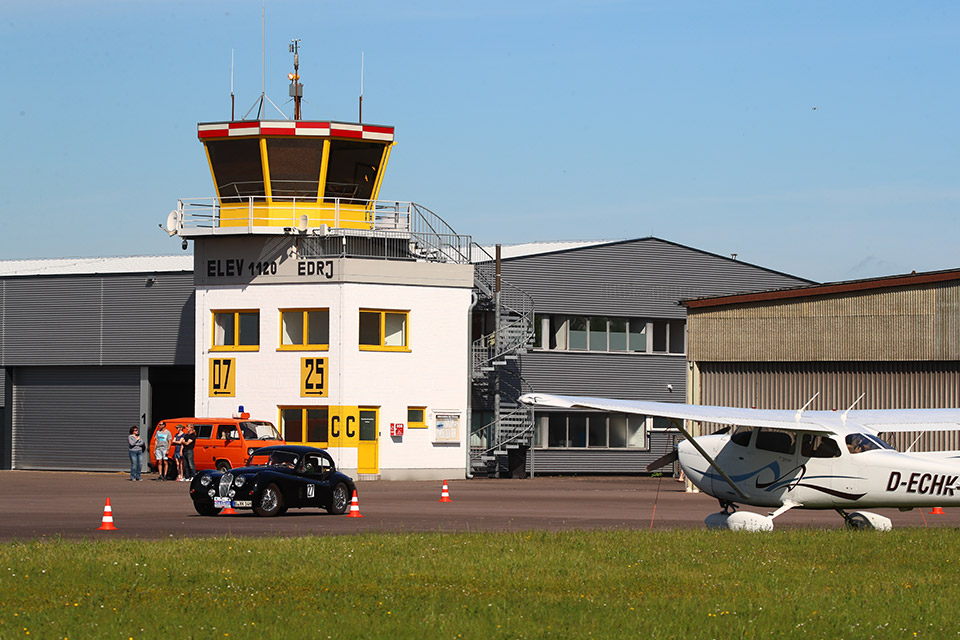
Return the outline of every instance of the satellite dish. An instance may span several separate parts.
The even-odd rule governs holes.
[[[304,232],[308,229],[309,219],[305,213],[299,216],[297,227],[300,232]]]
[[[177,210],[173,210],[168,214],[164,228],[170,237],[177,234],[179,227],[179,214]]]

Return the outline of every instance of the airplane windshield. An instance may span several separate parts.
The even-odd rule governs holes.
[[[848,435],[845,440],[848,449],[851,454],[856,454],[872,450],[887,449],[891,449],[890,445],[878,439],[865,434],[856,433]]]

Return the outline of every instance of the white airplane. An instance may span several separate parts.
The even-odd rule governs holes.
[[[960,409],[932,409],[817,411],[800,411],[768,410],[554,395],[534,393],[522,396],[519,401],[535,406],[595,410],[670,418],[685,438],[674,451],[648,466],[647,471],[678,461],[687,478],[701,491],[718,499],[722,510],[705,518],[707,527],[754,530],[773,530],[773,519],[793,508],[836,510],[850,527],[889,530],[892,526],[890,519],[862,508],[898,508],[903,511],[924,507],[960,506],[960,452],[901,453],[879,438],[880,433],[960,430]],[[730,425],[715,434],[694,437],[683,427],[683,420]],[[775,509],[767,515],[738,511],[738,503]]]

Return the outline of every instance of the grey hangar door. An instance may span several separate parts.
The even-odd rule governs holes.
[[[127,438],[129,428],[140,422],[140,367],[62,367],[27,367],[15,369],[12,402],[8,402],[8,408],[12,413],[12,460],[14,469],[63,470],[93,470],[112,471],[129,469]]]

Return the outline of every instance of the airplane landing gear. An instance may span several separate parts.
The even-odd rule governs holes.
[[[887,531],[892,529],[892,522],[890,519],[875,513],[864,511],[858,511],[847,513],[843,509],[835,509],[844,519],[847,528],[858,530],[870,530]]]
[[[729,516],[734,513],[739,509],[739,505],[727,500],[722,499],[718,499],[721,508],[723,513]]]

